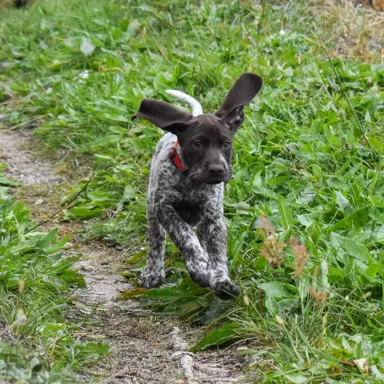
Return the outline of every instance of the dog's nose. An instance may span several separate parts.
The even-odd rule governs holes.
[[[211,176],[218,176],[223,174],[224,172],[224,167],[222,165],[218,164],[213,164],[208,167],[208,171]]]

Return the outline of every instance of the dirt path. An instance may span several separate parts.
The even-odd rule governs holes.
[[[202,330],[180,325],[175,319],[160,320],[150,314],[146,314],[138,302],[132,301],[119,302],[114,300],[118,295],[131,287],[120,275],[125,266],[121,264],[125,252],[110,248],[99,242],[83,243],[78,235],[84,225],[80,222],[62,223],[57,217],[43,229],[59,228],[59,234],[70,233],[72,240],[66,254],[83,254],[76,267],[83,273],[88,287],[78,292],[79,299],[67,317],[81,325],[82,332],[77,332],[76,337],[90,341],[108,343],[111,347],[111,356],[100,363],[96,370],[83,373],[77,377],[79,382],[96,382],[95,376],[103,383],[150,384],[199,384],[248,383],[241,375],[241,369],[247,361],[236,356],[234,350],[197,353],[188,353],[188,347],[196,338],[196,334]],[[49,161],[36,158],[30,149],[34,142],[31,136],[31,131],[19,131],[13,132],[0,130],[0,156],[8,165],[8,174],[24,182],[24,187],[19,188],[17,195],[26,204],[32,208],[32,216],[36,221],[49,213],[55,212],[59,205],[60,192],[68,181],[64,177],[55,173],[53,164]]]

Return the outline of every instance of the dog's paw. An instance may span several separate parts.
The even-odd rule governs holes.
[[[165,274],[160,274],[145,272],[143,276],[142,285],[145,288],[154,288],[158,287],[164,283],[165,281]]]
[[[210,274],[205,272],[206,271],[189,271],[189,274],[191,278],[195,283],[204,288],[209,287],[210,285]]]
[[[223,300],[229,300],[239,295],[240,293],[240,288],[234,283],[229,279],[224,279],[226,280],[218,281],[212,284],[211,288],[212,288],[216,296]]]

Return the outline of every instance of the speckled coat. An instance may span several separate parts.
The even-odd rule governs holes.
[[[186,266],[192,279],[200,285],[206,287],[210,287],[218,292],[227,285],[233,285],[228,276],[226,236],[226,230],[223,219],[223,197],[224,183],[216,184],[196,184],[185,174],[178,169],[168,155],[177,139],[173,133],[166,133],[158,144],[152,161],[149,187],[147,197],[148,201],[147,210],[149,229],[149,245],[148,264],[144,279],[144,286],[150,287],[159,285],[165,280],[164,263],[165,240],[166,232],[168,232],[173,242],[182,253],[185,259]],[[197,235],[192,227],[197,225]]]
[[[224,182],[231,178],[232,138],[244,120],[243,107],[251,101],[261,88],[262,80],[256,74],[244,73],[236,82],[228,94],[219,110],[214,114],[204,114],[192,115],[174,107],[168,103],[151,99],[144,99],[133,118],[145,118],[157,126],[170,132],[162,137],[157,146],[151,164],[150,179],[147,200],[147,214],[149,230],[149,249],[146,268],[143,278],[143,286],[149,288],[159,286],[165,281],[164,258],[166,233],[168,233],[176,246],[181,252],[191,279],[201,286],[211,288],[219,298],[228,299],[239,294],[239,287],[229,279],[227,252],[227,236],[223,213]],[[169,156],[177,140],[181,144],[176,149],[179,157],[186,167],[188,172],[181,171]]]

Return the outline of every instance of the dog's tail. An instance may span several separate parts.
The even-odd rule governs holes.
[[[192,114],[193,116],[197,116],[203,114],[202,106],[201,105],[197,100],[181,91],[173,90],[167,90],[166,92],[172,96],[186,103],[190,106],[192,107]]]

